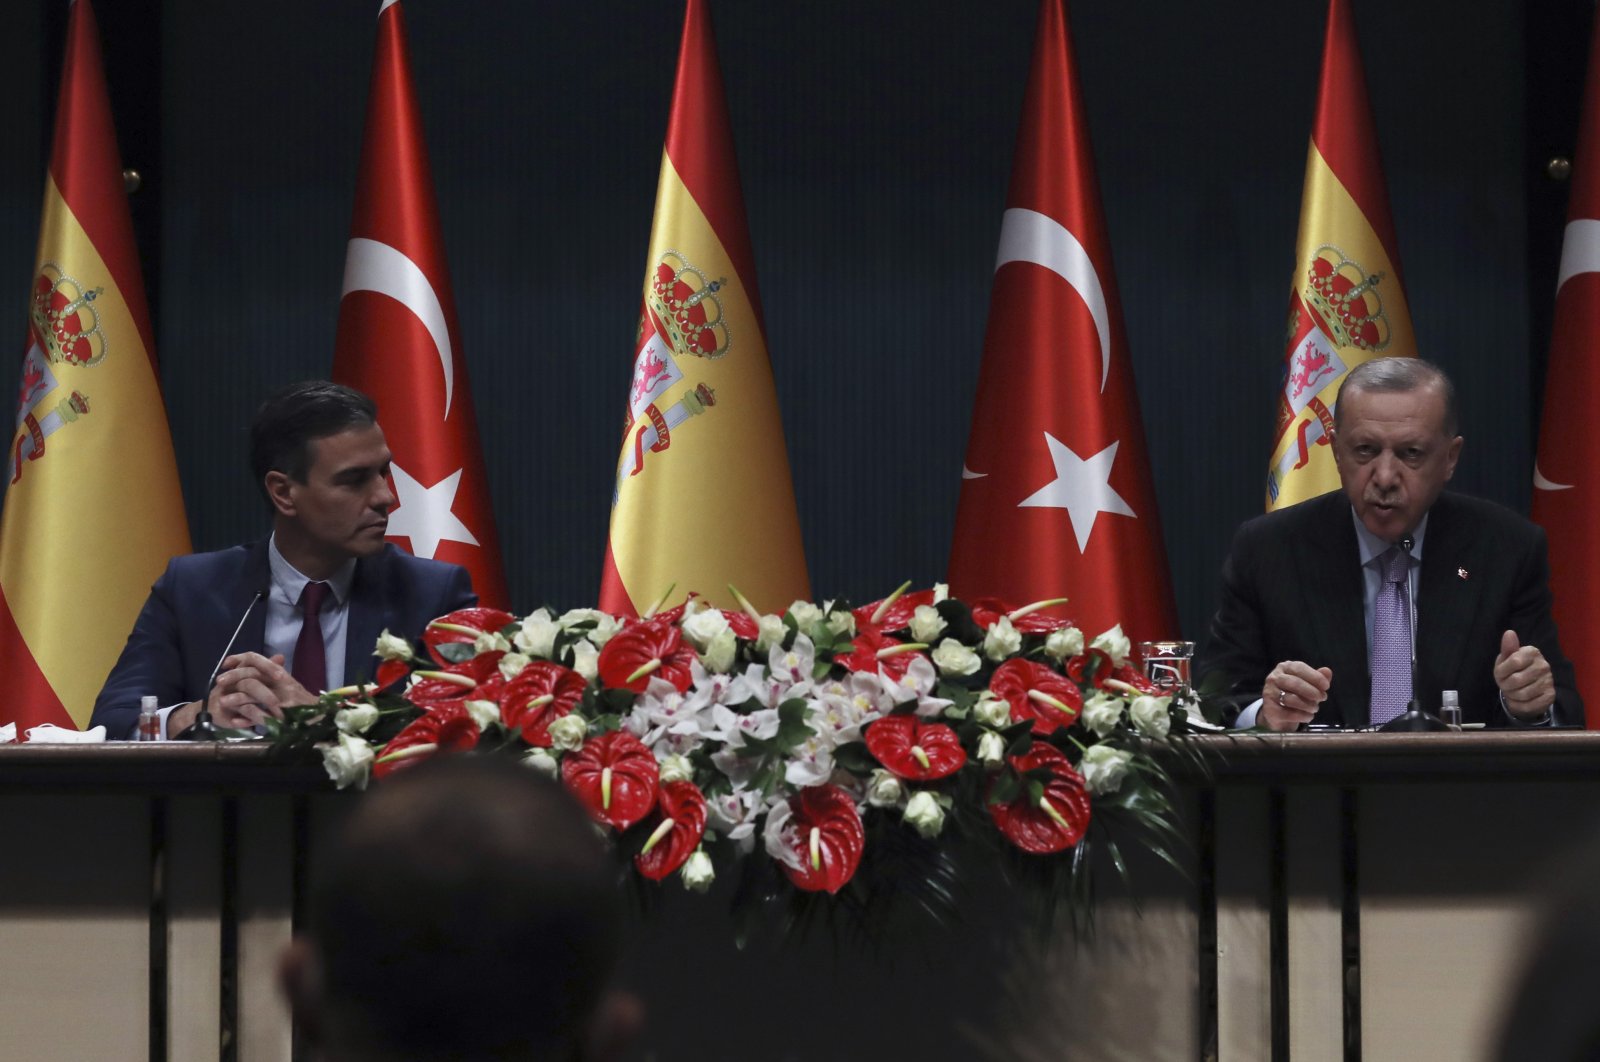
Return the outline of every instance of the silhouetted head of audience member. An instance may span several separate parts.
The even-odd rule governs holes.
[[[314,862],[305,933],[285,952],[280,978],[301,1027],[322,1058],[341,1060],[595,1060],[619,1051],[638,1025],[638,1004],[607,989],[619,946],[616,875],[589,818],[561,788],[515,762],[492,757],[446,757],[398,775],[366,795]]]

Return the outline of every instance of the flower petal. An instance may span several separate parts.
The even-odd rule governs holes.
[[[659,824],[672,823],[660,837],[652,833],[655,843],[635,857],[635,864],[641,875],[659,882],[680,868],[699,845],[703,837],[707,820],[707,806],[704,796],[691,781],[661,783],[657,800]]]
[[[957,772],[966,762],[967,756],[954,730],[946,724],[924,722],[911,715],[896,715],[873,722],[865,732],[864,739],[868,749],[886,769],[900,778],[915,781],[931,781],[944,778]]]
[[[585,742],[582,747],[563,756],[561,766],[563,781],[597,821],[623,831],[643,819],[655,805],[659,780],[659,770],[653,754],[632,734],[619,730],[600,735]]]

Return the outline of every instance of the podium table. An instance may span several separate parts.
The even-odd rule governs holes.
[[[959,924],[889,939],[815,933],[797,943],[763,938],[737,948],[722,886],[701,898],[669,882],[649,912],[632,916],[620,980],[645,1001],[647,1022],[639,1059],[1276,1059],[1484,1059],[1502,1014],[1543,882],[1600,822],[1600,733],[1503,731],[1459,734],[1237,735],[1196,739],[1212,768],[1198,773],[1175,761],[1192,848],[1185,878],[1150,856],[1133,858],[1134,896],[1104,866],[1094,938],[1075,941],[1064,919],[1046,932],[993,864],[974,867]],[[314,764],[281,762],[263,745],[110,744],[98,746],[0,746],[0,1058],[24,1060],[286,1060],[301,1055],[273,982],[276,957],[298,918],[313,844],[350,803]]]

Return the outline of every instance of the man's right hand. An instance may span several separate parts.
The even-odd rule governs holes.
[[[1303,661],[1285,661],[1278,664],[1266,678],[1262,693],[1262,703],[1257,715],[1257,723],[1275,731],[1292,731],[1314,718],[1321,703],[1326,700],[1331,684],[1331,668],[1315,668]]]

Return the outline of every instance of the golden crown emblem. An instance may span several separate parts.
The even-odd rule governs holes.
[[[1384,278],[1384,273],[1368,274],[1336,247],[1324,245],[1313,254],[1307,272],[1306,300],[1327,326],[1336,345],[1379,352],[1387,347],[1391,337],[1388,323],[1377,287]]]
[[[32,328],[39,343],[51,362],[90,366],[98,364],[107,352],[106,338],[92,303],[103,292],[102,288],[85,289],[78,281],[68,276],[55,263],[45,263],[36,279],[29,310]]]
[[[666,338],[678,353],[713,359],[723,357],[731,347],[731,337],[717,293],[725,284],[725,280],[710,280],[678,252],[670,250],[664,253],[653,275],[647,300],[667,333]]]

